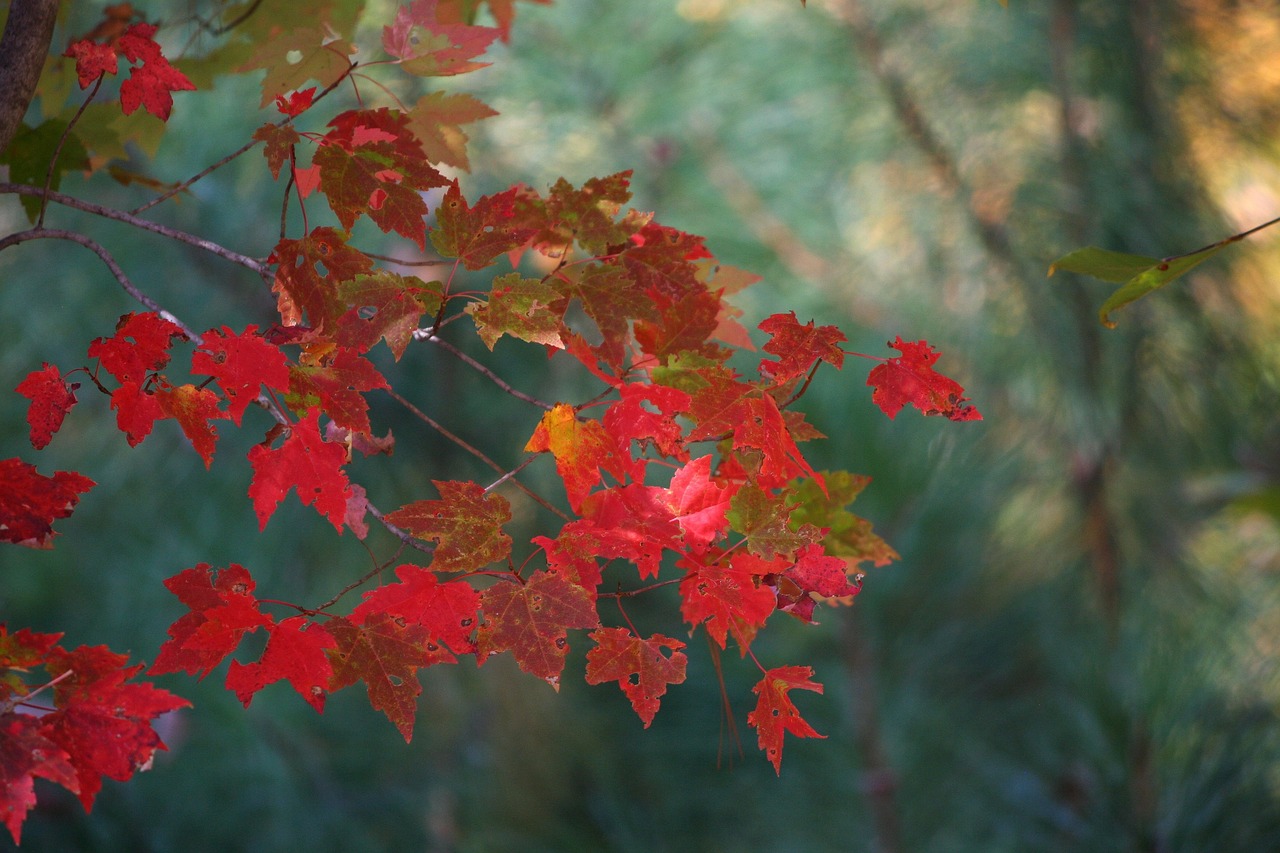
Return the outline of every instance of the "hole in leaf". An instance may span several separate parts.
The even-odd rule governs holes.
[[[301,50],[294,49],[287,52],[285,56],[286,62],[291,65],[297,65],[303,60],[303,54]]]

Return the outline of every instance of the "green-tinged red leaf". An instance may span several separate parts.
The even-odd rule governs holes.
[[[334,670],[329,689],[332,693],[361,680],[365,683],[372,708],[384,713],[408,742],[412,739],[417,701],[422,688],[417,675],[417,669],[453,659],[449,653],[437,645],[433,652],[427,647],[430,641],[428,629],[384,613],[374,613],[358,624],[348,619],[336,617],[324,624],[337,645],[328,652]]]
[[[305,314],[306,320],[314,329],[331,331],[350,306],[340,297],[339,283],[370,272],[374,263],[367,255],[347,245],[347,234],[328,227],[314,228],[306,237],[297,240],[283,239],[277,245],[270,258],[278,266],[272,290],[277,294],[279,311],[284,325],[291,326],[301,323]]]
[[[352,612],[349,618],[357,625],[384,612],[426,629],[429,642],[443,644],[454,654],[466,654],[475,652],[474,636],[479,620],[480,593],[464,580],[441,582],[432,570],[412,565],[402,565],[396,568],[397,581],[364,593],[362,602]],[[447,662],[454,662],[450,655]],[[429,651],[437,651],[429,646]]]
[[[545,414],[524,448],[526,452],[550,452],[554,455],[558,472],[564,483],[570,506],[576,512],[593,487],[602,482],[602,470],[608,472],[621,483],[628,477],[634,478],[642,473],[619,442],[597,421],[580,421],[571,405],[560,403]]]
[[[685,681],[687,658],[681,650],[686,644],[656,633],[645,641],[624,628],[600,628],[588,635],[597,645],[587,652],[586,680],[590,685],[616,680],[646,728],[650,726],[669,684],[679,684]]]
[[[748,714],[748,724],[757,729],[759,746],[765,753],[779,775],[782,756],[784,734],[788,732],[799,737],[824,738],[803,719],[788,694],[793,689],[809,690],[821,694],[824,688],[821,684],[812,680],[813,669],[806,666],[787,666],[768,670],[752,691],[758,695],[756,709]]]
[[[700,271],[696,261],[713,257],[705,247],[703,238],[646,220],[638,231],[628,235],[630,244],[621,255],[622,262],[644,292],[663,296],[670,302],[677,302],[690,293],[705,290],[707,286],[700,280]]]
[[[279,174],[285,163],[290,161],[295,145],[301,141],[301,137],[292,125],[280,125],[268,123],[255,131],[252,138],[264,143],[264,155],[274,180],[279,178]]]
[[[255,582],[243,566],[233,564],[216,572],[205,562],[165,580],[165,587],[192,611],[176,620],[168,630],[169,638],[163,645],[149,672],[154,675],[182,671],[203,679],[229,655],[235,651],[244,635],[261,627],[269,627],[274,621],[270,615],[261,612],[259,602],[253,593]]]
[[[30,431],[30,441],[36,450],[45,448],[61,426],[66,415],[77,401],[74,393],[79,384],[67,382],[56,365],[44,363],[41,370],[31,372],[16,388],[16,392],[31,400],[26,417]]]
[[[241,333],[236,333],[226,326],[204,332],[202,344],[192,354],[191,374],[213,376],[228,400],[227,415],[238,427],[248,406],[257,399],[263,386],[273,391],[288,392],[289,372],[286,356],[279,348],[268,343],[258,334],[256,326],[250,325]]]
[[[618,223],[615,219],[622,206],[631,196],[629,185],[632,172],[628,170],[613,175],[588,180],[581,189],[576,189],[561,177],[544,200],[530,189],[518,194],[516,201],[516,217],[520,226],[534,229],[532,247],[550,256],[558,257],[569,251],[576,240],[591,256],[604,255],[610,247],[620,247],[648,221],[649,215],[631,214]]]
[[[447,572],[476,570],[510,557],[512,540],[501,528],[511,520],[510,504],[502,495],[487,493],[478,483],[454,481],[431,481],[442,497],[438,500],[425,500],[414,502],[386,515],[389,522],[410,532],[416,537],[436,542],[431,568],[435,571]]]
[[[312,505],[341,533],[351,492],[343,466],[347,460],[346,450],[341,444],[326,442],[320,436],[318,425],[319,412],[313,408],[304,418],[292,426],[289,434],[280,447],[273,449],[262,444],[253,445],[248,455],[254,474],[249,493],[262,529],[289,490],[296,488],[299,500],[305,505]]]
[[[478,334],[490,351],[503,335],[508,335],[530,342],[558,348],[563,346],[561,335],[563,312],[552,306],[562,298],[550,284],[538,279],[522,278],[519,273],[513,272],[496,278],[493,282],[488,301],[468,303],[466,310],[475,323]]]
[[[940,415],[954,421],[982,420],[982,416],[975,408],[969,405],[962,386],[953,380],[934,371],[932,367],[940,355],[927,341],[905,342],[899,337],[888,345],[900,351],[903,355],[887,359],[868,374],[867,385],[874,387],[873,401],[891,420],[907,404],[915,405],[924,415]]]
[[[500,34],[499,29],[449,21],[437,16],[437,0],[414,0],[398,10],[393,24],[383,28],[382,44],[387,53],[395,58],[402,69],[418,76],[450,76],[476,70],[489,64],[471,61],[481,55]]]
[[[318,712],[323,712],[333,674],[332,666],[326,650],[337,647],[336,641],[323,626],[300,614],[267,626],[268,640],[260,660],[246,665],[233,660],[227,673],[226,684],[247,708],[254,695],[267,685],[282,680],[287,680],[294,690]]]
[[[883,566],[899,558],[897,552],[878,535],[873,532],[871,522],[856,515],[845,509],[870,481],[869,477],[852,474],[846,471],[822,472],[827,489],[825,493],[812,481],[795,481],[790,488],[790,500],[794,503],[790,515],[790,527],[801,531],[808,526],[823,529],[822,543],[827,553],[847,559],[852,565],[868,560],[877,566]]]
[[[35,467],[16,458],[0,460],[0,541],[41,549],[51,548],[53,535],[52,524],[56,519],[68,517],[74,509],[81,495],[97,484],[79,473],[60,471],[49,477],[39,474]]]
[[[530,227],[522,227],[515,217],[516,187],[494,195],[481,197],[473,207],[469,207],[455,179],[436,208],[436,226],[431,233],[432,244],[443,257],[460,259],[468,269],[477,270],[490,265],[495,258],[522,247],[536,231]]]
[[[810,523],[792,524],[791,517],[793,507],[785,494],[774,494],[749,481],[733,495],[727,515],[732,529],[746,537],[747,546],[751,553],[764,557],[777,555],[790,558],[804,545],[822,540],[824,531]]]
[[[577,628],[595,628],[599,623],[594,599],[586,590],[559,574],[538,571],[525,582],[498,582],[482,593],[482,610],[484,619],[477,636],[477,660],[482,663],[491,655],[510,650],[521,669],[546,681],[558,690],[560,677],[568,649],[567,630]]]
[[[297,412],[319,407],[340,427],[362,433],[372,432],[368,416],[368,404],[363,392],[390,387],[385,379],[372,363],[351,349],[342,346],[324,363],[317,365],[290,365],[289,393],[286,397],[287,404]]]
[[[440,281],[425,282],[413,276],[405,276],[384,270],[342,281],[338,287],[339,297],[349,308],[339,321],[335,339],[339,346],[348,347],[362,353],[372,348],[380,339],[384,339],[397,361],[402,357],[418,328],[424,313],[434,316],[440,307],[443,285]]]
[[[793,310],[787,314],[773,314],[757,327],[773,337],[763,348],[766,352],[778,357],[778,361],[763,360],[759,368],[761,373],[769,378],[776,384],[782,384],[807,373],[817,360],[825,361],[838,369],[842,366],[845,353],[839,345],[847,340],[844,334],[835,326],[814,327],[813,320],[801,327]]]
[[[384,232],[396,232],[425,248],[427,206],[420,193],[425,190],[448,185],[448,181],[427,161],[421,147],[409,129],[407,115],[385,108],[373,110],[355,110],[342,113],[329,123],[331,130],[326,134],[312,160],[320,171],[320,188],[325,194],[332,209],[344,228],[350,229],[360,215],[366,215]]]

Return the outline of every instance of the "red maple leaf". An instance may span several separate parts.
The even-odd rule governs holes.
[[[111,408],[116,411],[118,428],[125,433],[130,446],[136,446],[150,434],[156,421],[166,416],[155,395],[144,391],[138,382],[131,380],[124,382],[111,393]]]
[[[602,481],[601,470],[607,471],[622,483],[627,477],[636,478],[643,475],[643,464],[634,462],[615,438],[598,421],[579,421],[572,406],[560,402],[544,415],[524,448],[526,452],[551,452],[555,458],[558,472],[564,483],[570,505],[576,513],[591,489]]]
[[[385,232],[395,231],[425,248],[427,206],[420,191],[447,185],[448,181],[430,164],[408,126],[408,116],[385,108],[373,110],[355,110],[342,113],[329,123],[332,129],[322,140],[312,162],[320,168],[321,188],[343,227],[349,229],[360,215],[366,215]]]
[[[438,500],[417,501],[388,514],[387,520],[397,526],[407,529],[417,537],[437,542],[430,568],[442,572],[471,571],[507,559],[511,551],[511,537],[502,531],[502,526],[511,520],[510,504],[502,495],[487,493],[477,482],[431,481],[442,497]]]
[[[228,415],[238,427],[247,408],[258,396],[262,387],[281,392],[288,392],[289,374],[287,359],[279,348],[268,343],[257,332],[257,326],[250,325],[241,333],[236,333],[224,325],[220,330],[212,329],[204,334],[202,343],[192,354],[191,374],[213,376],[228,399]]]
[[[275,101],[278,111],[289,117],[296,117],[311,107],[317,87],[312,86],[306,89],[293,92],[287,97],[282,94],[276,96]]]
[[[195,86],[187,76],[171,65],[153,39],[157,27],[149,24],[135,23],[118,39],[117,48],[130,62],[139,63],[130,71],[130,77],[120,85],[121,106],[125,115],[130,115],[140,106],[163,121],[168,121],[173,103],[171,91],[195,90]]]
[[[336,641],[322,626],[309,620],[305,615],[298,615],[267,626],[267,644],[260,660],[246,665],[233,660],[227,673],[226,684],[248,708],[256,693],[267,685],[282,680],[287,680],[297,693],[318,712],[322,713],[333,672],[326,650],[336,647]]]
[[[748,724],[757,729],[759,747],[765,751],[776,772],[780,775],[784,734],[788,732],[796,736],[824,738],[803,719],[788,694],[791,689],[802,689],[822,693],[824,688],[820,683],[812,681],[813,669],[806,666],[787,666],[768,670],[752,691],[758,694],[757,708],[748,714]]]
[[[466,581],[441,582],[432,571],[415,565],[401,565],[396,570],[398,581],[365,593],[362,602],[351,613],[350,620],[358,625],[382,612],[425,628],[431,641],[445,644],[455,655],[475,652],[475,644],[472,638],[477,626],[480,594]],[[437,651],[428,644],[428,651]]]
[[[668,684],[679,684],[685,680],[687,659],[682,651],[685,643],[657,634],[644,641],[625,628],[599,628],[588,636],[598,645],[587,652],[586,681],[591,685],[616,680],[647,729],[659,709],[661,696],[665,694]]]
[[[348,246],[346,234],[330,227],[317,227],[302,239],[283,239],[276,246],[269,260],[279,264],[272,289],[277,295],[279,311],[284,325],[293,326],[302,322],[304,312],[309,325],[315,330],[331,330],[350,306],[340,298],[338,287],[341,282],[373,270],[373,262],[366,254]]]
[[[176,387],[161,387],[155,396],[161,411],[167,416],[175,419],[209,469],[216,445],[217,431],[209,421],[224,416],[218,409],[218,398],[215,392],[207,388],[201,388],[189,383]]]
[[[578,190],[563,178],[559,179],[544,200],[531,190],[525,189],[516,197],[516,215],[520,226],[536,229],[531,246],[548,256],[559,257],[569,250],[576,240],[592,256],[605,254],[610,246],[621,246],[648,221],[649,215],[634,214],[615,221],[621,206],[631,198],[629,185],[632,172],[628,170],[601,178],[591,178]]]
[[[80,386],[76,383],[68,383],[55,365],[44,363],[41,370],[31,372],[14,390],[31,400],[26,419],[30,428],[30,441],[36,450],[45,448],[61,426],[66,415],[77,402],[74,391]]]
[[[177,619],[168,630],[170,639],[163,644],[149,673],[156,674],[184,671],[202,679],[236,649],[245,634],[273,624],[272,616],[261,612],[258,601],[253,594],[255,583],[247,570],[236,563],[216,572],[205,562],[165,580],[164,585],[192,611]]]
[[[703,238],[654,222],[646,222],[643,228],[629,237],[630,247],[620,255],[622,261],[644,292],[664,296],[669,303],[676,303],[688,294],[706,290],[706,285],[698,279],[698,267],[693,261],[713,257],[705,247]]]
[[[341,532],[351,491],[342,466],[347,460],[346,450],[341,444],[326,442],[321,438],[318,427],[319,411],[313,409],[290,428],[290,434],[279,448],[272,449],[262,444],[253,445],[248,455],[254,474],[249,493],[262,529],[289,490],[296,487],[299,500],[305,505],[312,505]]]
[[[643,446],[651,444],[663,455],[687,462],[689,455],[682,441],[684,428],[675,420],[675,416],[689,409],[690,396],[681,390],[660,385],[629,383],[619,387],[620,399],[609,407],[603,415],[602,422],[606,430],[624,444],[632,440],[638,441]]]
[[[41,549],[51,548],[53,535],[52,524],[55,519],[69,517],[79,500],[79,496],[97,484],[79,473],[59,471],[49,478],[39,474],[35,467],[16,458],[0,460],[0,541]]]
[[[668,364],[672,356],[683,353],[695,353],[715,359],[721,348],[710,340],[719,327],[724,304],[719,294],[710,292],[699,283],[675,299],[660,292],[647,291],[658,310],[656,321],[637,320],[634,327],[635,338],[643,352],[652,356],[661,364]]]
[[[723,487],[712,481],[711,474],[711,456],[707,455],[694,460],[675,472],[667,492],[667,503],[671,508],[674,520],[681,528],[686,542],[695,549],[702,549],[725,534],[729,526],[727,514],[733,496],[737,490],[736,486]]]
[[[436,209],[437,225],[430,236],[433,244],[443,257],[460,259],[468,269],[477,270],[490,265],[496,257],[511,252],[524,245],[534,233],[533,228],[519,226],[515,219],[514,201],[518,190],[514,187],[500,193],[480,198],[473,207],[469,207],[459,188],[458,182],[454,180]]]
[[[595,628],[599,623],[594,600],[586,590],[559,574],[538,571],[524,582],[500,582],[481,593],[484,621],[477,634],[477,660],[482,663],[491,655],[511,649],[521,669],[546,681],[558,691],[560,677],[568,650],[567,630],[573,628]]]
[[[607,559],[624,558],[636,563],[641,579],[658,575],[663,549],[679,553],[685,549],[681,529],[675,522],[667,491],[659,487],[632,483],[591,494],[583,501],[578,511],[583,518],[565,525],[559,537],[561,547]]]
[[[690,416],[697,424],[685,441],[692,442],[730,434],[734,450],[759,450],[761,455],[756,478],[763,487],[779,487],[796,477],[811,477],[821,482],[821,478],[803,457],[787,422],[773,397],[758,385],[740,381],[730,369],[719,364],[695,372],[696,380],[701,385],[691,395]]]
[[[340,319],[335,339],[339,347],[349,347],[359,352],[366,352],[380,340],[384,339],[398,361],[410,343],[424,313],[434,314],[440,307],[442,283],[437,281],[428,283],[414,277],[404,276],[384,270],[379,270],[369,275],[360,275],[339,284],[340,297],[350,308]]]
[[[0,818],[8,828],[16,844],[20,844],[22,825],[28,812],[35,806],[34,777],[41,777],[61,785],[74,793],[79,793],[79,783],[69,755],[48,737],[47,728],[41,719],[31,715],[11,712],[0,714]]]
[[[264,143],[264,155],[274,180],[279,178],[279,174],[285,163],[290,161],[294,153],[296,145],[300,142],[302,137],[292,125],[280,125],[269,123],[264,125],[254,132],[253,139]]]
[[[57,647],[51,650],[45,670],[56,679],[66,673],[54,686],[55,712],[43,718],[50,739],[66,752],[77,775],[80,800],[86,811],[90,811],[104,777],[126,782],[136,771],[150,768],[155,751],[166,747],[151,724],[161,714],[190,706],[189,702],[149,683],[129,681],[143,669],[143,664],[127,665],[127,656],[113,652],[104,646],[81,646],[69,652]]]
[[[452,658],[438,646],[434,652],[428,649],[429,635],[426,629],[386,613],[371,613],[360,624],[337,616],[324,624],[338,645],[328,652],[333,668],[330,690],[335,692],[360,680],[365,682],[371,706],[385,714],[397,727],[407,742],[411,741],[418,695],[422,692],[416,670]]]
[[[744,651],[751,641],[747,630],[761,627],[776,608],[776,595],[770,588],[759,583],[765,575],[778,573],[788,564],[780,560],[767,560],[739,550],[724,560],[723,555],[712,552],[705,561],[686,556],[679,564],[690,571],[680,583],[681,612],[686,622],[694,626],[706,622],[707,633],[724,649],[728,633],[732,632]]]
[[[148,374],[164,367],[170,359],[169,351],[173,337],[186,337],[177,325],[153,312],[124,314],[117,325],[115,333],[111,338],[96,338],[88,349],[89,358],[100,358],[101,365],[120,382],[132,381],[141,385]]]
[[[109,44],[98,44],[85,38],[70,44],[62,56],[75,58],[78,80],[81,90],[91,85],[101,76],[105,74],[115,75],[118,71],[118,57],[114,48]]]
[[[386,380],[373,364],[350,348],[340,347],[327,360],[317,365],[291,365],[290,370],[289,392],[285,400],[293,410],[304,410],[319,406],[340,427],[360,433],[368,433],[372,430],[368,415],[368,404],[362,392],[389,387]]]
[[[867,384],[875,388],[872,400],[892,419],[909,402],[926,415],[941,415],[955,421],[982,420],[982,415],[973,407],[965,404],[968,400],[961,385],[949,378],[935,372],[932,367],[940,355],[927,341],[905,342],[899,337],[888,345],[900,351],[903,355],[887,359],[868,374]]]
[[[806,374],[817,360],[823,360],[839,369],[842,365],[845,353],[838,345],[848,340],[838,327],[828,325],[815,328],[812,320],[801,327],[793,311],[787,314],[774,314],[759,324],[758,328],[772,336],[772,340],[763,347],[765,351],[778,357],[778,361],[763,360],[759,367],[761,373],[768,377],[777,385]]]

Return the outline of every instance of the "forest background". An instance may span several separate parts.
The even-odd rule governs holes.
[[[1275,126],[1280,114],[1280,18],[1271,3],[1221,0],[987,2],[711,0],[603,4],[569,0],[549,6],[521,5],[509,44],[491,48],[492,67],[457,80],[501,114],[470,126],[471,193],[635,170],[635,206],[704,237],[721,260],[765,276],[738,300],[749,326],[783,306],[846,330],[853,350],[876,351],[897,332],[939,345],[987,419],[962,429],[909,411],[890,423],[873,407],[859,373],[826,374],[800,406],[829,439],[806,448],[817,468],[843,467],[873,476],[856,507],[902,555],[896,564],[871,571],[854,608],[824,613],[819,628],[769,638],[814,664],[828,694],[803,699],[806,716],[828,739],[791,742],[781,779],[755,753],[736,703],[740,756],[710,655],[691,647],[689,682],[671,690],[647,732],[616,691],[567,677],[558,695],[504,663],[427,673],[416,739],[408,747],[359,694],[336,695],[320,717],[279,686],[244,709],[220,680],[159,679],[200,709],[177,717],[154,768],[124,785],[109,783],[88,817],[70,795],[51,794],[26,822],[23,846],[36,850],[598,850],[1280,850],[1279,602],[1280,526],[1276,242],[1265,232],[1120,315],[1113,331],[1096,320],[1108,285],[1045,271],[1058,255],[1087,244],[1157,256],[1191,250],[1280,213]],[[84,503],[50,552],[4,551],[0,611],[10,624],[67,632],[66,644],[105,643],[150,661],[179,608],[160,580],[195,562],[240,563],[299,597],[343,583],[341,563],[367,560],[351,537],[306,536],[310,511],[289,502],[261,535],[237,478],[206,474],[171,430],[130,453],[119,434],[89,426],[46,450],[49,468],[77,470],[93,459],[114,499]],[[85,257],[45,245],[0,255],[0,374],[17,380],[44,360],[75,363],[107,319],[136,308]],[[209,259],[151,241],[133,240],[117,253],[122,265],[171,269],[161,302],[254,321],[268,303]],[[276,226],[279,188],[252,157],[202,182],[184,226],[234,245]],[[149,173],[178,180],[236,148],[262,119],[185,111],[179,98],[163,146],[146,160]],[[478,444],[509,441],[508,427],[449,359],[426,356],[410,368]],[[388,405],[373,416],[402,436],[396,475],[408,483],[464,463]],[[0,457],[27,444],[24,400],[0,408]],[[560,378],[525,359],[504,366],[509,380],[552,389]],[[722,661],[726,696],[747,697],[753,677],[731,653]],[[17,229],[24,215],[11,197],[2,213]]]

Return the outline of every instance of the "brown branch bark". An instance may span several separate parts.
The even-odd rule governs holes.
[[[0,151],[7,149],[20,124],[32,98],[50,46],[60,0],[12,0],[4,32],[0,39]]]

